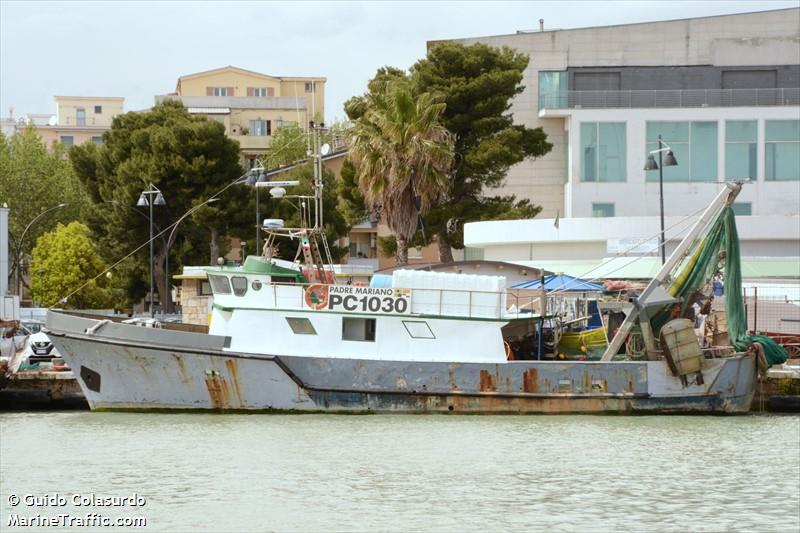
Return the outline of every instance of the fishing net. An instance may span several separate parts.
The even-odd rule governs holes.
[[[720,214],[693,254],[681,263],[675,272],[674,281],[669,291],[672,296],[680,299],[681,316],[685,316],[688,307],[692,306],[702,293],[708,282],[716,273],[723,271],[725,279],[725,310],[730,341],[735,350],[744,351],[754,342],[759,342],[764,349],[764,354],[769,365],[784,363],[789,358],[784,349],[769,337],[758,335],[747,335],[747,323],[741,287],[740,249],[734,214],[731,206],[725,206]],[[656,333],[672,318],[670,305],[658,311],[652,322]]]

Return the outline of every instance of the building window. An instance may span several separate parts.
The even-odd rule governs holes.
[[[233,96],[233,89],[229,87],[208,87],[206,92],[207,96]]]
[[[198,290],[197,294],[200,296],[207,296],[212,294],[212,291],[210,283],[208,281],[198,280],[198,286],[197,290]]]
[[[233,276],[231,279],[231,284],[233,289],[233,293],[237,296],[243,296],[246,294],[248,287],[248,283],[247,278],[240,276]]]
[[[91,139],[93,143],[97,145],[101,145],[103,141],[102,140],[102,136],[93,136]]]
[[[585,182],[626,182],[626,123],[608,123],[586,122],[581,124],[580,132],[581,152],[581,180]]]
[[[373,318],[342,317],[342,340],[374,342],[375,340],[376,320]]]
[[[248,87],[247,92],[248,96],[261,97],[270,97],[274,96],[274,88],[258,87]]]
[[[607,217],[614,217],[615,207],[614,203],[592,203],[592,217],[600,218]]]
[[[800,180],[800,120],[766,120],[765,125],[765,157],[766,168],[765,179],[770,180]]]
[[[738,203],[738,202],[731,205],[734,215],[739,216],[751,216],[752,212],[752,203]]]
[[[755,179],[757,175],[757,121],[734,121],[728,120],[725,125],[725,177],[729,180],[745,179],[749,177]]]
[[[310,93],[314,91],[315,89],[315,83],[313,82],[305,82],[305,91],[306,93]]]
[[[482,248],[464,247],[464,261],[477,260],[484,260],[484,249]]]
[[[539,109],[554,108],[568,108],[567,93],[567,72],[559,71],[540,71],[538,80],[539,84]]]
[[[403,321],[403,325],[411,338],[420,339],[434,339],[436,338],[426,321]]]
[[[286,317],[287,322],[294,333],[300,335],[316,335],[317,333],[315,329],[309,319],[305,318],[290,317]]]
[[[271,121],[267,120],[251,120],[250,123],[249,134],[256,136],[267,136],[271,135]]]
[[[86,124],[86,116],[85,109],[79,107],[76,111],[76,125],[79,126],[85,126]]]
[[[63,146],[67,148],[72,147],[74,144],[74,140],[73,136],[60,136],[60,141]]]
[[[209,273],[208,278],[212,288],[214,294],[230,294],[231,290],[230,283],[227,276],[217,275],[210,275]]]
[[[94,113],[97,114],[101,114],[102,112],[102,106],[100,105],[95,105],[94,108]]]
[[[665,182],[698,181],[717,181],[717,122],[647,122],[647,152],[659,149],[658,136],[661,135],[663,140],[672,150],[679,165],[663,167],[663,178]],[[649,171],[646,176],[647,181],[659,181],[659,171]],[[658,162],[658,154],[654,155]]]

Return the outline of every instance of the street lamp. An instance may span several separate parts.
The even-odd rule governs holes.
[[[17,295],[22,299],[21,285],[20,270],[21,270],[20,257],[22,250],[25,237],[30,228],[42,217],[50,212],[60,208],[66,207],[68,203],[61,203],[44,211],[32,219],[24,229],[20,238],[16,243],[15,258],[15,284],[17,291]]]
[[[166,242],[165,267],[165,294],[168,300],[166,304],[168,308],[171,307],[171,295],[169,289],[169,253],[178,225],[198,209],[208,204],[218,201],[220,199],[213,197],[191,208],[173,224],[172,229]]]
[[[149,303],[151,318],[154,318],[153,300],[154,286],[153,272],[154,262],[154,247],[153,224],[153,206],[156,205],[162,206],[167,204],[160,190],[150,183],[147,190],[142,191],[136,205],[140,207],[149,206],[149,224],[150,238],[149,242],[150,254],[149,268],[150,288]]]
[[[678,163],[670,146],[662,141],[661,134],[658,137],[659,148],[655,150],[650,151],[644,168],[645,171],[659,170],[660,211],[660,247],[662,266],[665,262],[665,240],[664,207],[663,180],[663,166],[677,166]],[[659,161],[656,163],[654,154],[658,153]],[[662,159],[662,155],[666,150],[667,154]]]

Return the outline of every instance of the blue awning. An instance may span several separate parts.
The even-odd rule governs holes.
[[[546,276],[544,282],[544,287],[547,292],[554,291],[585,292],[600,292],[605,289],[602,285],[589,282],[582,279],[564,274]],[[511,289],[537,289],[541,288],[541,280],[534,280],[512,286]]]

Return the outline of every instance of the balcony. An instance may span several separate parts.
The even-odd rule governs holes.
[[[592,109],[615,108],[685,108],[775,106],[800,106],[800,88],[776,88],[774,89],[693,89],[671,90],[627,90],[569,91],[565,93],[552,95],[542,94],[539,98],[539,109]]]
[[[240,148],[242,150],[252,150],[265,151],[271,144],[272,140],[271,136],[241,135],[230,134],[229,137],[239,142]]]

